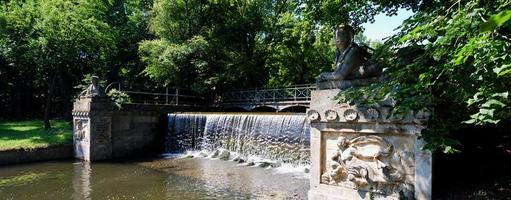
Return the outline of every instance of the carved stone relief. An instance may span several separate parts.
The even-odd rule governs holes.
[[[319,107],[319,109],[315,108],[311,109],[307,111],[307,118],[312,122],[317,122],[321,121],[326,122],[344,122],[355,123],[360,122],[365,123],[370,122],[393,123],[411,123],[420,124],[424,121],[428,120],[431,116],[428,111],[411,111],[405,114],[396,112],[393,108],[385,106],[366,107],[344,106],[341,106],[328,109]]]
[[[386,120],[390,118],[392,108],[391,107],[387,107],[385,106],[383,107],[382,107],[379,109],[380,111],[381,118],[384,120]]]
[[[74,130],[75,140],[88,142],[87,134],[89,123],[88,124],[88,119],[75,119],[74,128]]]
[[[356,120],[358,116],[358,112],[356,110],[352,109],[348,109],[346,110],[345,110],[343,115],[347,122],[348,121],[352,121]]]
[[[403,189],[404,186],[409,186],[406,182],[406,175],[408,174],[403,166],[402,152],[395,152],[394,145],[381,137],[374,135],[369,135],[357,136],[350,138],[346,135],[339,135],[336,141],[336,148],[330,150],[325,152],[324,165],[320,179],[320,183],[330,185],[341,186],[369,191],[373,191],[387,194],[401,192],[406,192],[410,193],[414,189]]]
[[[307,116],[310,121],[315,121],[320,119],[320,115],[317,111],[313,110],[309,110],[307,113]]]
[[[336,120],[338,116],[336,111],[332,110],[328,110],[325,112],[325,116],[328,121],[332,121]]]
[[[372,120],[370,121],[377,120],[379,117],[379,113],[377,109],[373,108],[367,108],[369,109],[365,110],[365,118],[368,120]]]

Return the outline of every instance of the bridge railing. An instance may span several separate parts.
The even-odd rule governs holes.
[[[181,89],[177,88],[165,88],[163,92],[136,91],[132,89],[123,88],[121,84],[117,82],[113,82],[105,88],[106,92],[114,88],[129,95],[131,100],[131,104],[145,104],[168,105],[203,105],[206,98],[194,95],[188,90]]]
[[[223,93],[220,101],[225,104],[244,103],[265,103],[288,102],[310,102],[311,95],[311,91],[315,90],[316,88],[314,84],[309,84],[305,85],[295,85],[290,87],[280,88],[257,88],[246,90],[242,90],[234,91]]]

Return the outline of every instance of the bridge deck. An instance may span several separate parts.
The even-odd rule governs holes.
[[[259,88],[226,92],[219,96],[216,100],[214,105],[226,108],[231,107],[239,107],[247,110],[251,110],[258,107],[270,107],[280,111],[283,109],[295,106],[309,107],[311,96],[311,92],[317,88],[314,84],[308,84],[304,85],[294,85],[289,87],[279,88]],[[165,92],[157,92],[137,91],[122,88],[120,83],[111,83],[106,89],[107,91],[114,88],[127,94],[131,97],[131,104],[145,104],[164,105],[187,106],[191,105],[195,106],[200,105],[207,105],[204,97],[193,95],[185,90],[165,88]]]
[[[280,110],[293,106],[303,106],[308,107],[310,103],[311,97],[311,92],[316,89],[315,85],[310,84],[306,85],[295,85],[290,87],[280,88],[261,88],[245,90],[233,91],[224,93],[219,101],[221,106],[228,107],[239,107],[244,108],[250,110],[256,107],[265,106],[274,108]]]

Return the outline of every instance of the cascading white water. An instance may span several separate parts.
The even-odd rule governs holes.
[[[222,148],[247,156],[259,156],[266,159],[278,160],[289,163],[308,164],[310,156],[310,152],[309,125],[304,114],[264,114],[242,113],[179,113],[168,115],[168,132],[166,140],[166,149],[167,153],[174,152],[180,152],[188,150],[206,150],[210,151],[215,149]]]

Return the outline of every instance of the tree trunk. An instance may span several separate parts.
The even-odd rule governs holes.
[[[55,86],[56,76],[55,74],[52,74],[50,80],[50,82],[48,90],[48,94],[46,99],[46,103],[44,113],[44,129],[48,130],[49,129],[51,128],[51,125],[49,120],[51,108],[51,104],[53,96]]]
[[[14,88],[13,102],[14,104],[14,115],[15,119],[20,120],[22,117],[22,99],[21,94],[22,90],[20,85],[22,84],[18,82],[16,82]]]

